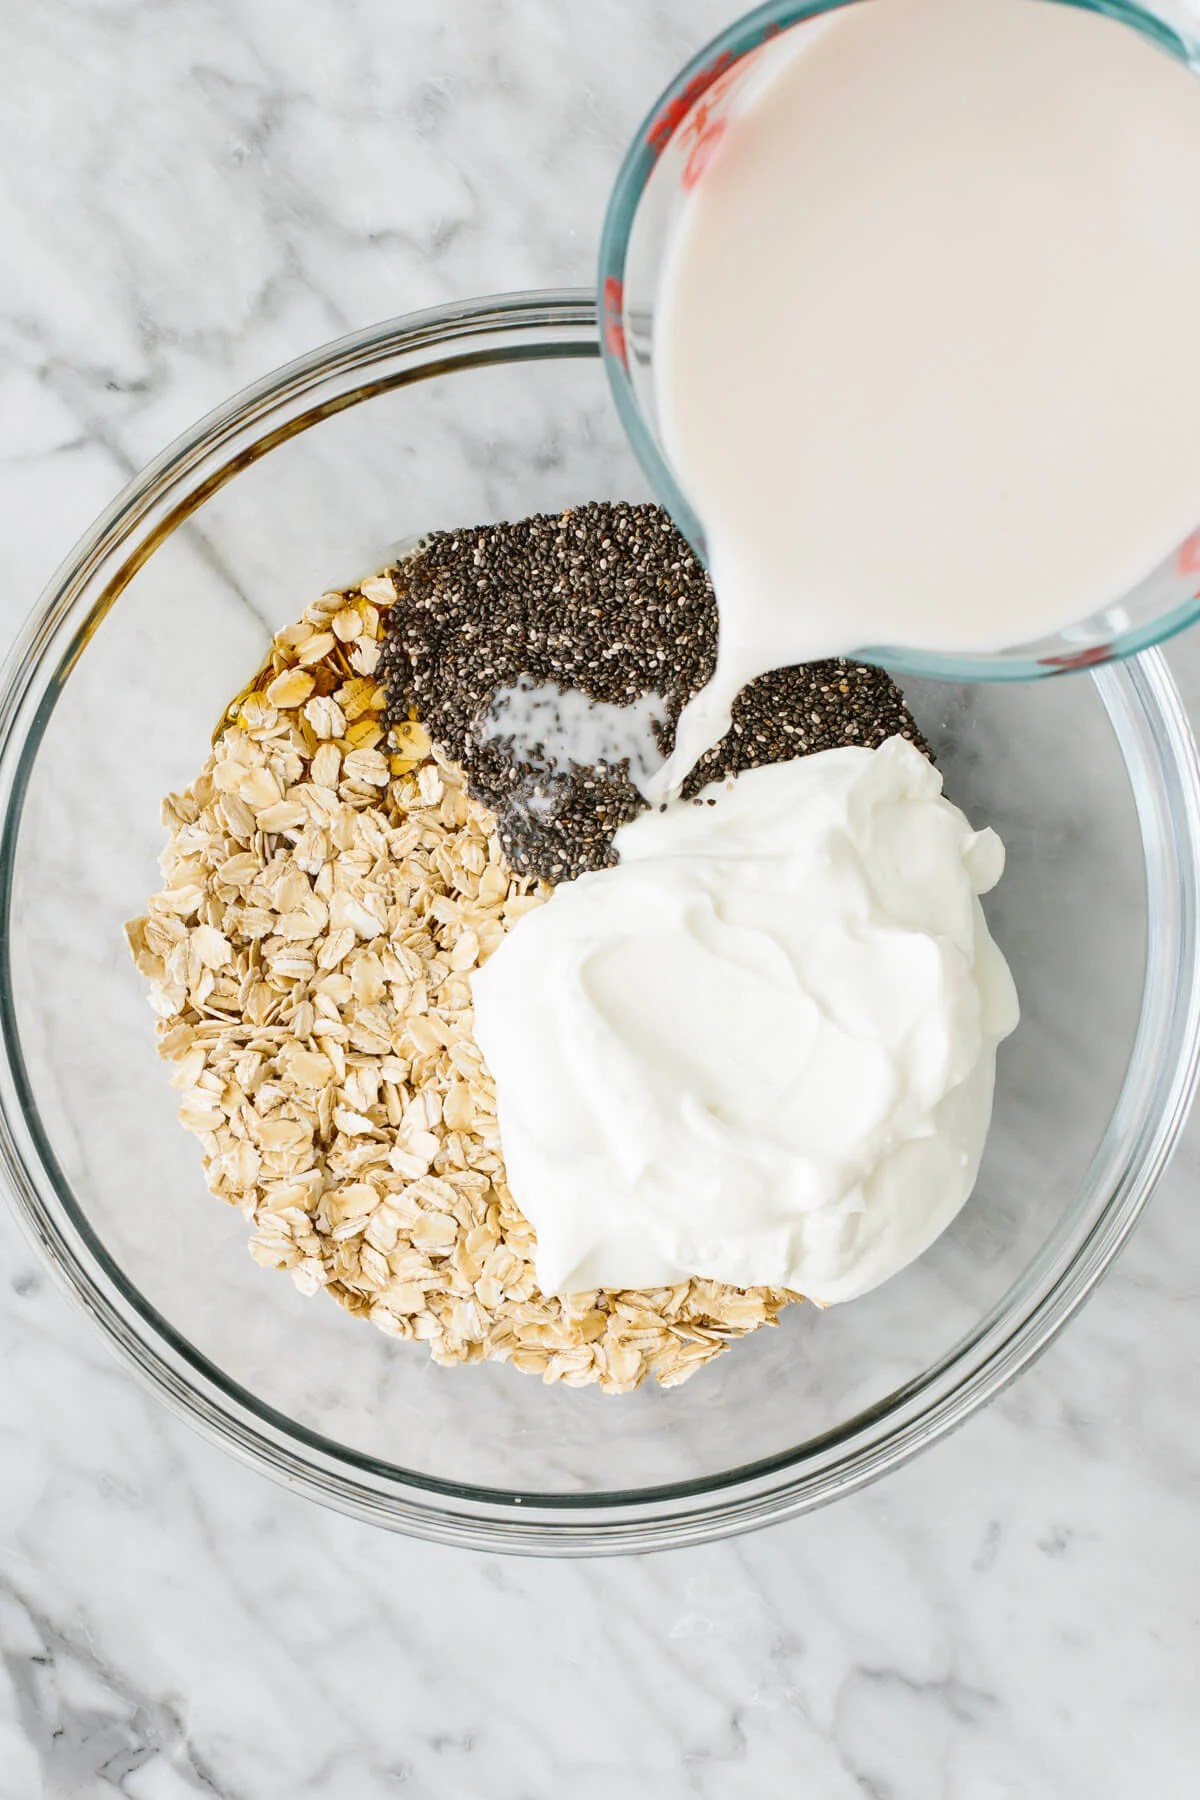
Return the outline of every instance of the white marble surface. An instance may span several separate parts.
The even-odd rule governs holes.
[[[896,1479],[822,1515],[732,1545],[629,1562],[536,1564],[429,1549],[324,1514],[232,1463],[143,1395],[48,1279],[0,1208],[0,1800],[374,1799],[395,1794],[442,1800],[797,1794],[830,1800],[1106,1800],[1139,1792],[1180,1800],[1196,1791],[1200,1633],[1195,1543],[1200,1457],[1195,1395],[1200,1351],[1200,1126],[1195,1125],[1143,1228],[1088,1310],[1014,1391]],[[663,77],[733,9],[711,0],[85,0],[0,6],[0,553],[5,637],[75,536],[142,459],[244,380],[340,331],[401,309],[480,290],[588,280],[601,206],[624,139]],[[1172,653],[1184,686],[1200,708],[1200,640]]]

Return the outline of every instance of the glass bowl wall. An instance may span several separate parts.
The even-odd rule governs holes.
[[[1164,664],[1156,655],[1061,682],[1022,687],[905,683],[955,799],[1007,840],[1010,868],[988,911],[1022,992],[1023,1023],[1001,1052],[995,1123],[977,1193],[955,1225],[920,1263],[865,1300],[824,1312],[800,1305],[680,1389],[620,1398],[550,1387],[496,1364],[448,1372],[249,1260],[244,1219],[205,1193],[195,1143],[177,1126],[168,1070],[155,1059],[144,987],[127,960],[120,928],[156,886],[160,797],[198,772],[222,707],[258,664],[272,630],[295,618],[312,595],[381,566],[391,546],[432,527],[470,524],[603,497],[646,498],[646,485],[608,400],[590,297],[568,292],[480,301],[396,321],[327,347],[266,379],[196,426],[123,493],[58,574],[11,659],[0,701],[0,1024],[0,1152],[19,1215],[97,1327],[168,1403],[244,1459],[324,1502],[398,1529],[476,1546],[542,1552],[606,1552],[704,1540],[813,1507],[881,1474],[967,1417],[1048,1342],[1095,1282],[1138,1216],[1176,1138],[1197,1077],[1196,882],[1200,802],[1194,745]]]

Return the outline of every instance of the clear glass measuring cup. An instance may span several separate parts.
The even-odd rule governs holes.
[[[598,299],[603,357],[618,409],[636,453],[655,490],[699,556],[705,556],[704,531],[678,485],[663,451],[653,389],[653,342],[656,295],[677,216],[727,127],[738,100],[771,53],[780,34],[802,32],[824,15],[862,0],[770,0],[730,26],[697,53],[662,93],[640,127],[622,163],[609,203],[601,244]],[[1042,677],[1125,657],[1166,639],[1200,617],[1200,496],[1196,529],[1121,601],[1051,637],[994,653],[950,656],[890,646],[860,646],[859,655],[898,671],[961,680],[1004,680]],[[1192,67],[1200,66],[1200,20],[1191,19],[1191,0],[1165,0],[1161,14],[1118,0],[1038,0],[1044,4],[1069,4],[1105,14],[1139,30]]]

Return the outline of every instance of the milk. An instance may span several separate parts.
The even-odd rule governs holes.
[[[481,740],[510,740],[521,763],[548,777],[564,776],[581,767],[625,768],[633,785],[648,797],[665,763],[656,734],[667,725],[667,704],[657,692],[649,692],[626,706],[598,701],[578,690],[561,688],[554,682],[538,683],[523,675],[515,685],[499,689],[478,729]],[[530,798],[535,810],[549,811],[548,795],[535,793]]]
[[[702,525],[720,609],[719,671],[686,712],[660,791],[669,791],[724,730],[737,689],[769,667],[883,646],[978,654],[1032,642],[1114,605],[1200,523],[1200,85],[1190,70],[1126,25],[1049,0],[867,0],[782,37],[689,195],[668,254],[653,324],[655,395],[665,453]]]

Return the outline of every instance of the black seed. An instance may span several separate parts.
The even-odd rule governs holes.
[[[381,669],[392,723],[417,713],[441,748],[464,767],[472,794],[496,813],[502,847],[515,870],[559,881],[614,862],[613,836],[646,806],[624,764],[554,770],[516,757],[513,741],[480,736],[496,695],[525,677],[622,706],[657,691],[665,703],[668,725],[657,733],[666,754],[683,704],[712,676],[716,658],[717,612],[709,579],[663,510],[653,505],[590,503],[566,512],[461,532],[436,532],[391,573],[400,597],[389,610]],[[894,683],[879,669],[837,660],[776,670],[744,688],[733,707],[733,730],[692,770],[683,797],[744,769],[853,742],[874,746],[898,732],[929,753]]]

